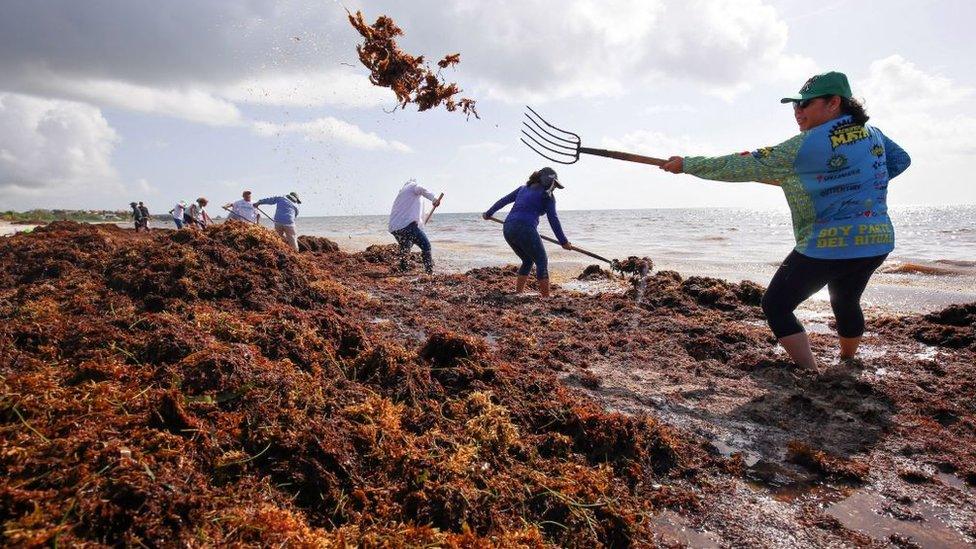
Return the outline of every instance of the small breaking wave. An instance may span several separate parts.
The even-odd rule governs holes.
[[[938,266],[921,264],[909,262],[898,264],[883,268],[880,272],[891,274],[915,274],[931,276],[948,276],[960,274],[958,271]]]
[[[936,263],[953,266],[960,267],[976,267],[976,261],[968,260],[939,259],[934,261]]]

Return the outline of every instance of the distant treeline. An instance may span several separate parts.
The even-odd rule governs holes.
[[[62,220],[68,220],[82,222],[104,221],[115,222],[131,220],[131,212],[123,210],[116,211],[106,210],[73,210],[51,209],[35,209],[23,212],[7,211],[0,213],[0,220],[15,223],[45,223]]]

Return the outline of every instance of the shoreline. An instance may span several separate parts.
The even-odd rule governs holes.
[[[0,237],[9,236],[21,232],[28,232],[41,225],[27,224],[15,224],[4,220],[0,220]]]
[[[976,301],[976,261],[937,261],[890,259],[873,275],[861,301],[867,314],[914,314],[939,310],[953,304],[962,304]],[[698,261],[675,262],[652,257],[655,263],[654,271],[673,270],[685,277],[696,276],[715,278],[733,283],[749,281],[765,287],[774,273],[777,264],[754,263],[746,267]],[[471,251],[467,248],[456,249],[453,240],[433,237],[432,241],[436,271],[443,274],[462,274],[473,269],[513,265],[517,260],[512,253],[500,258],[471,259],[462,255]],[[573,253],[550,248],[550,270],[554,284],[575,284],[575,277],[590,264],[606,265]],[[386,246],[394,240],[385,236],[355,237],[348,235],[344,238],[314,233],[304,233],[299,236],[333,239],[343,252],[351,254],[360,253],[371,246]],[[816,317],[829,310],[829,297],[825,288],[800,305],[798,309],[804,315]],[[0,221],[0,237],[35,229],[39,225],[16,225]],[[131,222],[100,221],[83,223],[94,225],[114,225],[126,230],[131,230]],[[174,230],[171,224],[156,221],[151,230]]]

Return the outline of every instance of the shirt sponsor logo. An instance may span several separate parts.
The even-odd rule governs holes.
[[[883,146],[879,144],[875,144],[871,149],[871,153],[879,158],[884,155],[884,150]]]
[[[827,163],[828,167],[831,171],[838,170],[842,169],[847,166],[848,162],[847,157],[841,154],[836,154],[831,156]]]
[[[819,79],[820,75],[815,75],[807,80],[801,88],[800,91],[801,94],[809,91],[813,84]]]
[[[860,190],[863,186],[860,184],[848,184],[846,185],[841,185],[824,190],[820,192],[820,197],[825,197],[834,194],[856,191]]]
[[[822,174],[818,174],[816,178],[818,182],[825,182],[834,180],[859,174],[861,171],[860,167],[841,172],[827,175]]]
[[[848,145],[869,137],[869,131],[863,126],[850,121],[837,124],[830,130],[829,137],[832,149],[835,149],[842,145]]]

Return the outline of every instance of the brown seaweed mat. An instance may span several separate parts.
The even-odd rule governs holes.
[[[399,258],[390,247],[346,255],[326,239],[304,238],[301,254],[290,250],[268,231],[243,224],[141,234],[112,227],[60,222],[0,241],[0,544],[43,545],[473,547],[740,545],[877,545],[883,542],[828,514],[821,500],[781,497],[784,490],[828,489],[833,502],[868,486],[903,511],[925,496],[948,509],[954,494],[953,535],[973,540],[971,485],[975,481],[971,310],[872,321],[891,349],[882,359],[814,372],[797,371],[781,360],[762,321],[756,286],[662,272],[650,276],[641,304],[626,295],[583,296],[559,290],[549,303],[510,295],[515,278],[510,269],[478,269],[465,274],[375,279],[369,273],[390,272]],[[826,357],[833,340],[814,334],[817,353]],[[716,439],[741,441],[745,450],[729,452]],[[913,355],[923,343],[937,349],[921,358]]]

